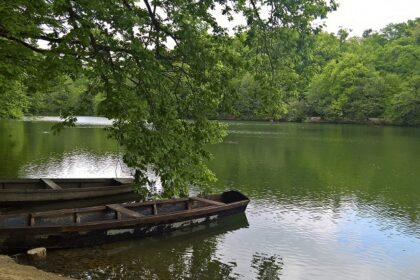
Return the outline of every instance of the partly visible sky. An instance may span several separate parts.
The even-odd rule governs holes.
[[[365,30],[370,29],[379,31],[389,24],[405,22],[420,17],[420,0],[336,0],[339,4],[338,10],[329,14],[327,19],[322,21],[327,24],[326,31],[336,33],[341,27],[353,30],[349,36],[361,36]],[[218,23],[227,28],[232,32],[232,26],[246,23],[243,16],[236,14],[233,21],[229,22],[226,17],[221,16],[220,8],[213,12],[217,19]],[[264,12],[262,14],[264,18]]]
[[[349,35],[360,36],[366,30],[370,28],[377,31],[383,28],[390,23],[397,23],[404,22],[410,19],[414,19],[420,16],[420,0],[338,0],[340,5],[337,11],[330,14],[326,22],[327,26],[326,31],[336,33],[340,27],[347,28],[353,30]]]

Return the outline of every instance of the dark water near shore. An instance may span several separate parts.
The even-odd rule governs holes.
[[[37,264],[40,268],[82,279],[420,279],[420,129],[410,128],[357,126],[352,125],[276,124],[243,122],[229,124],[230,133],[224,143],[211,147],[215,158],[210,165],[219,178],[215,191],[233,188],[245,192],[252,200],[246,214],[227,218],[216,223],[152,238],[128,241],[90,248],[54,251],[49,253],[47,262]],[[85,126],[67,129],[55,137],[49,130],[51,123],[34,122],[0,121],[0,178],[27,177],[104,177],[125,176],[130,173],[119,160],[121,152],[115,142],[107,138],[106,132],[101,127]]]

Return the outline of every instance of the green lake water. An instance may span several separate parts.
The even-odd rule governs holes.
[[[420,129],[410,128],[360,126],[353,125],[281,124],[242,122],[231,122],[229,126],[229,135],[224,142],[210,148],[216,158],[209,164],[220,179],[214,187],[215,192],[227,189],[238,189],[250,197],[251,202],[245,214],[230,217],[214,223],[151,238],[132,240],[89,248],[51,251],[46,261],[35,264],[40,268],[81,279],[359,279],[420,279]],[[104,177],[127,176],[130,171],[121,163],[119,147],[109,138],[103,128],[88,124],[65,130],[57,136],[50,132],[51,123],[45,122],[0,121],[0,178],[31,177]]]

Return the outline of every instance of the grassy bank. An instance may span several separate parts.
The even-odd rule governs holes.
[[[0,279],[5,280],[40,280],[38,279],[47,280],[69,280],[71,279],[56,274],[45,272],[37,269],[37,268],[30,266],[17,264],[13,259],[7,256],[0,255]]]

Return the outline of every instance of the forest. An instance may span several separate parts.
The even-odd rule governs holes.
[[[25,115],[60,115],[66,120],[57,126],[74,125],[76,115],[98,115],[114,120],[109,132],[124,150],[123,162],[135,169],[135,180],[140,189],[150,183],[147,173],[152,170],[161,178],[165,197],[186,196],[189,184],[203,186],[215,181],[217,176],[206,165],[212,154],[206,148],[211,144],[220,143],[227,134],[226,124],[214,120],[229,119],[284,121],[304,121],[308,118],[331,122],[365,122],[373,119],[395,125],[420,125],[419,91],[420,19],[391,25],[378,32],[367,30],[361,38],[348,36],[352,33],[345,29],[338,30],[335,35],[323,32],[322,20],[338,8],[337,1],[318,0],[270,1],[261,0],[243,1],[154,1],[144,0],[141,4],[134,0],[108,1],[10,1],[0,4],[0,118],[18,118]],[[236,24],[233,19],[241,14],[246,24]],[[229,22],[233,32],[219,23],[221,18]]]
[[[304,121],[311,117],[330,122],[366,123],[370,118],[386,124],[415,126],[420,125],[420,18],[403,23],[391,24],[379,31],[366,30],[361,37],[349,36],[350,30],[342,29],[335,34],[322,31],[303,35],[295,30],[286,28],[278,28],[273,36],[268,38],[249,30],[237,33],[229,42],[228,46],[235,62],[235,74],[228,77],[229,97],[225,99],[215,118],[222,119]],[[103,93],[91,90],[89,77],[83,74],[77,76],[64,74],[56,76],[34,87],[30,72],[18,76],[5,64],[0,64],[1,69],[0,86],[3,95],[0,101],[0,118],[18,118],[24,115],[101,115],[100,105],[104,98]]]

